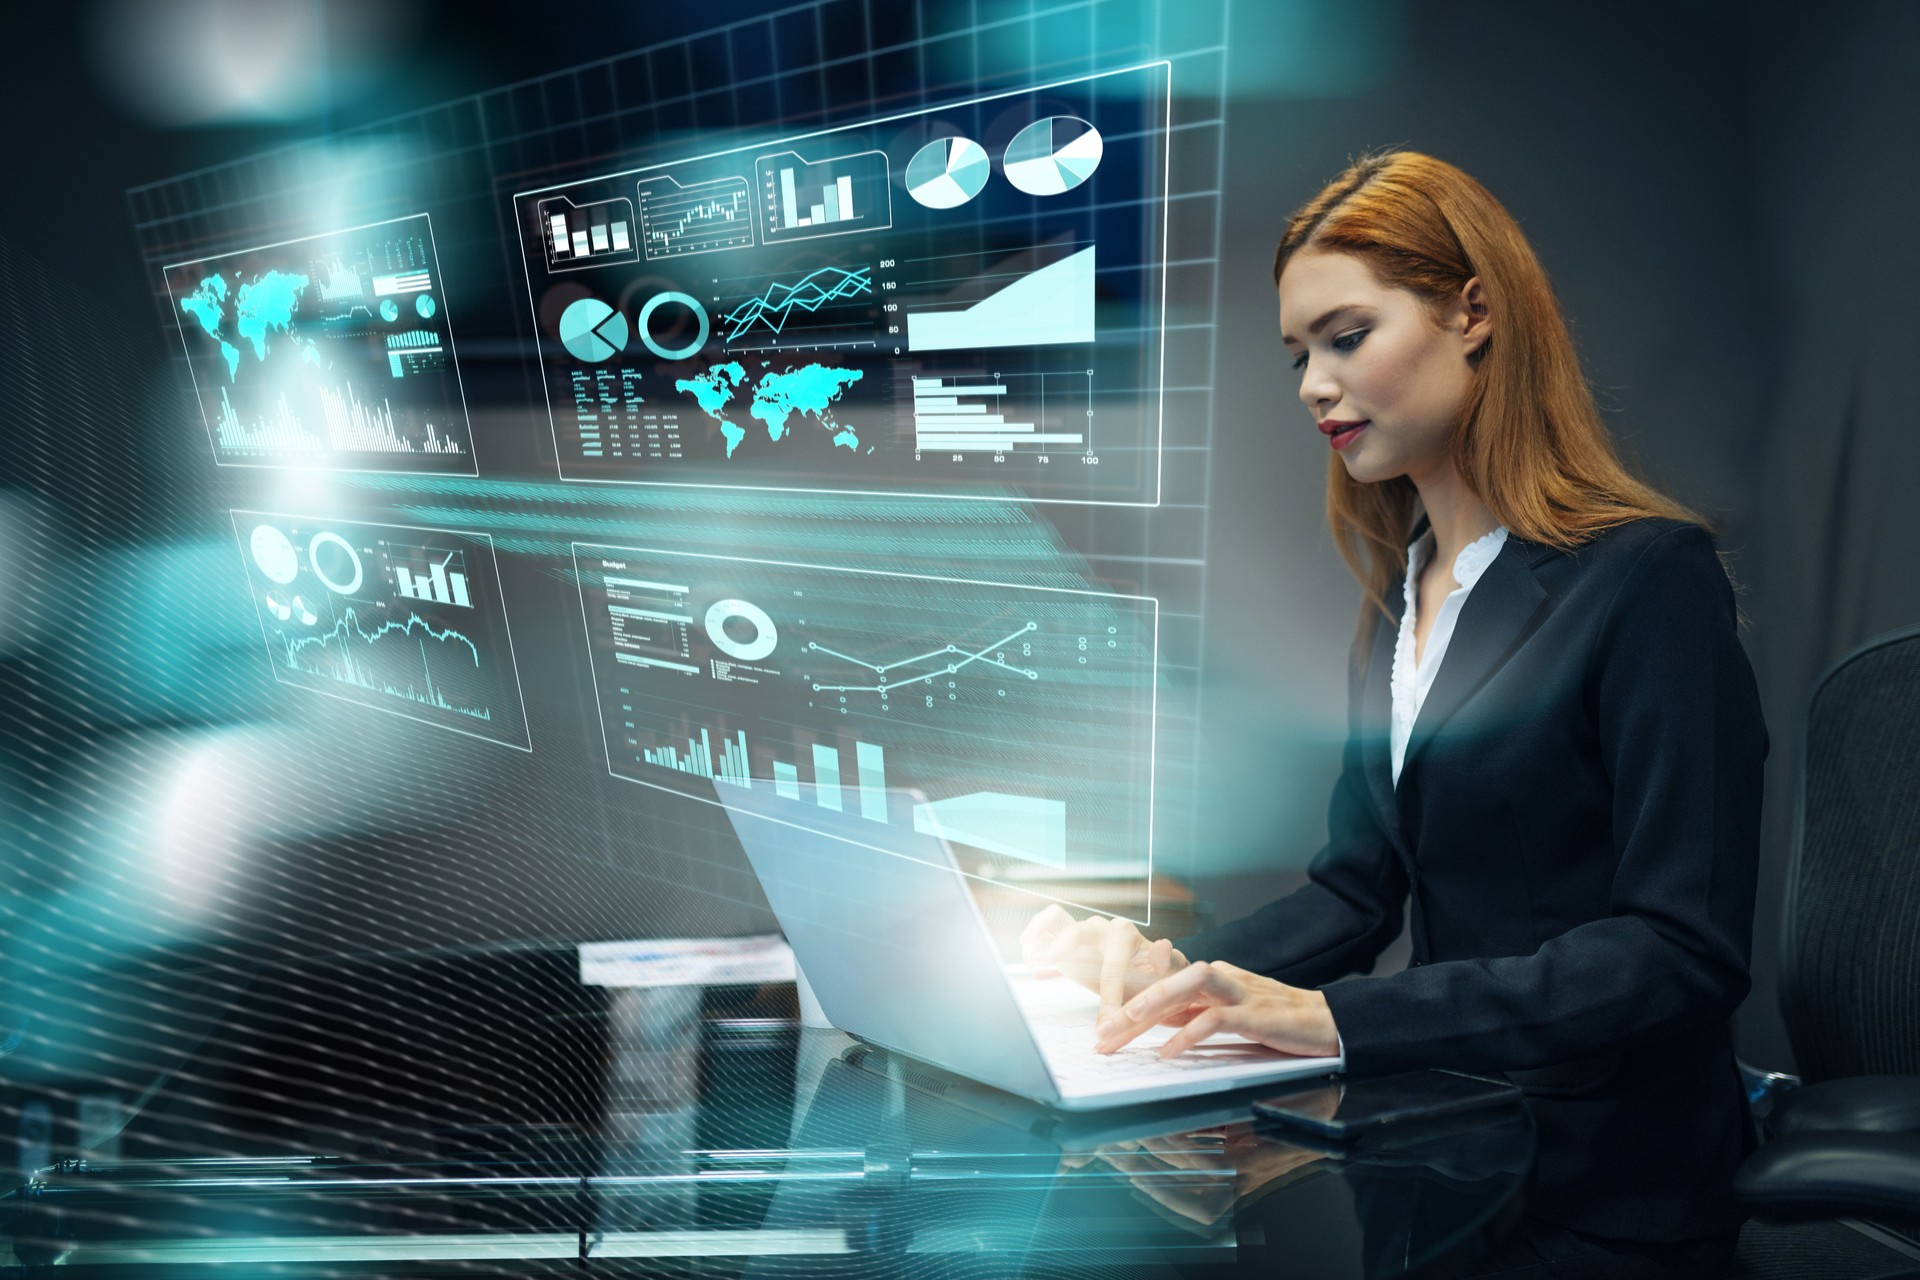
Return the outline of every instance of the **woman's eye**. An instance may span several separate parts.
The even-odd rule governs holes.
[[[1296,372],[1304,369],[1308,358],[1307,353],[1302,352],[1292,361],[1291,368]]]
[[[1340,335],[1333,340],[1332,345],[1337,349],[1343,351],[1350,351],[1356,348],[1369,331],[1364,329],[1360,329]]]

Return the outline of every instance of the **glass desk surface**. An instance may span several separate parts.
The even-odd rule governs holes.
[[[335,1091],[333,1124],[304,1151],[232,1138],[221,1154],[62,1163],[5,1199],[0,1256],[34,1274],[117,1276],[411,1275],[980,1276],[1052,1275],[1382,1277],[1441,1272],[1500,1237],[1518,1215],[1536,1138],[1524,1108],[1487,1111],[1376,1134],[1346,1149],[1321,1149],[1253,1120],[1248,1104],[1268,1088],[1109,1113],[1065,1115],[954,1078],[829,1031],[801,1030],[786,1016],[730,1016],[697,987],[611,992],[595,1122],[356,1124],[353,1089]]]

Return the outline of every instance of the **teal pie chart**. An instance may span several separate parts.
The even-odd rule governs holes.
[[[1033,196],[1056,196],[1077,187],[1093,175],[1103,157],[1103,139],[1090,122],[1073,116],[1050,116],[1034,122],[1017,133],[1006,148],[1003,159],[1005,175],[1014,188]]]
[[[908,193],[918,203],[931,209],[949,209],[963,205],[979,195],[991,174],[991,163],[988,154],[977,142],[965,137],[950,137],[935,140],[919,149],[908,162],[905,175]]]
[[[398,303],[392,298],[386,298],[379,303],[379,312],[382,319],[391,322],[397,320],[399,313]]]
[[[583,298],[568,306],[559,320],[559,335],[564,348],[578,360],[588,363],[599,363],[610,359],[625,349],[630,335],[628,323],[625,316],[597,298]]]

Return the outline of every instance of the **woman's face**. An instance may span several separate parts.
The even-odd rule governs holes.
[[[1381,285],[1363,259],[1342,253],[1306,249],[1291,257],[1278,283],[1282,340],[1301,376],[1299,396],[1355,480],[1372,483],[1407,474],[1417,482],[1450,464],[1448,439],[1472,379],[1471,355],[1492,332],[1477,278],[1437,321],[1428,305],[1411,291]]]

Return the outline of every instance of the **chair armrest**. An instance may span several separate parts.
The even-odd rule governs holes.
[[[1757,1150],[1734,1176],[1735,1197],[1761,1217],[1780,1220],[1920,1215],[1920,1134],[1810,1132],[1776,1139]]]
[[[1756,1119],[1764,1120],[1778,1104],[1780,1100],[1803,1085],[1801,1077],[1789,1073],[1768,1071],[1736,1058],[1736,1063],[1752,1112]]]
[[[1781,1137],[1805,1133],[1832,1132],[1920,1134],[1920,1075],[1879,1075],[1838,1079],[1805,1086],[1779,1099],[1766,1118],[1767,1129]]]

